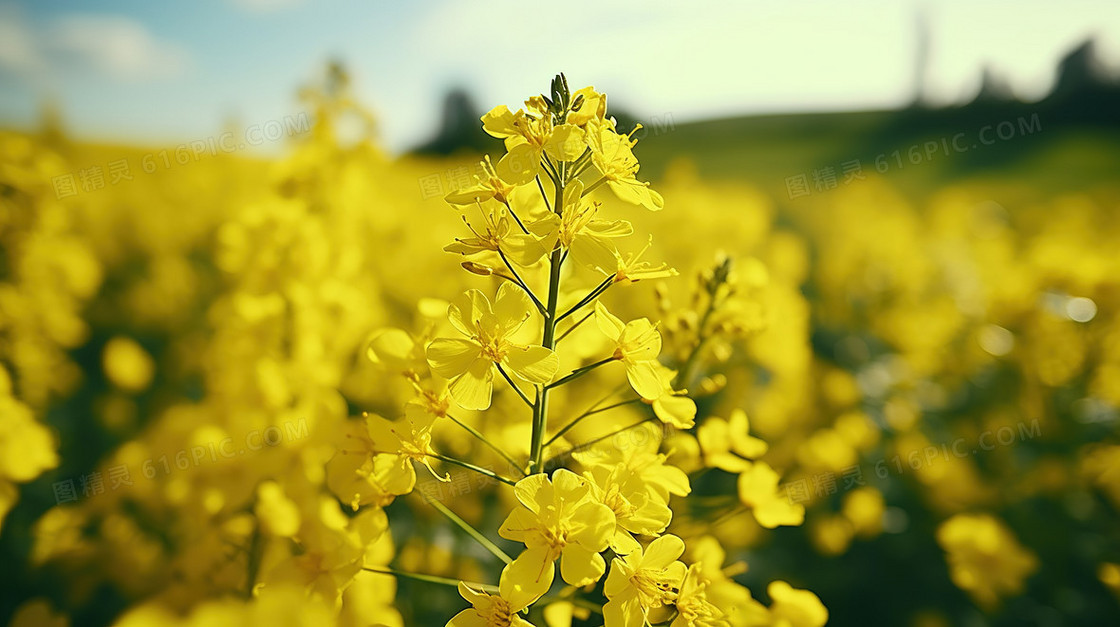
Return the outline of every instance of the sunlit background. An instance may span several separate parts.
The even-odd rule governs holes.
[[[634,131],[640,178],[664,197],[664,210],[650,214],[597,191],[606,213],[632,221],[651,258],[668,262],[681,276],[614,289],[603,298],[621,315],[661,320],[664,364],[695,374],[696,429],[669,429],[660,450],[692,479],[692,496],[674,499],[671,532],[687,539],[687,557],[719,572],[709,591],[734,626],[821,627],[811,597],[824,604],[830,625],[1109,625],[1120,617],[1120,57],[1120,3],[1097,1],[604,2],[392,2],[273,0],[0,2],[0,621],[18,625],[309,624],[441,625],[466,606],[454,581],[497,582],[501,565],[419,496],[443,502],[509,552],[521,547],[495,533],[513,503],[507,490],[462,473],[448,486],[421,472],[413,494],[352,502],[344,476],[367,411],[396,419],[414,392],[381,339],[389,328],[422,336],[443,323],[444,302],[473,286],[493,291],[499,280],[465,273],[443,247],[466,228],[444,196],[472,185],[484,154],[498,161],[506,148],[482,131],[480,117],[498,104],[517,110],[562,71],[574,89],[590,84],[605,95],[620,132]],[[804,523],[771,527],[736,487],[737,460],[756,457],[782,475],[778,497],[805,509]],[[522,458],[529,454],[515,396],[497,395],[498,418],[464,410],[467,421]],[[702,342],[704,286],[727,258],[740,282],[733,309]],[[495,468],[506,462],[452,426],[432,431],[436,449]],[[644,415],[642,405],[605,412],[558,442],[575,446]],[[600,615],[550,597],[554,611],[528,615],[538,627],[601,625]],[[574,394],[555,400],[555,410],[574,414],[595,400]],[[747,431],[769,445],[765,453],[743,453]],[[768,609],[746,610],[744,587]],[[813,593],[783,594],[776,580]]]
[[[396,154],[425,141],[440,122],[442,98],[451,87],[463,87],[476,103],[517,103],[540,84],[540,77],[561,71],[614,95],[615,104],[640,117],[671,113],[679,122],[758,113],[896,109],[920,101],[936,105],[968,103],[979,92],[984,71],[1016,97],[1038,101],[1055,86],[1058,60],[1089,39],[1095,40],[1101,67],[1113,76],[1120,71],[1120,7],[1110,2],[1073,0],[1056,9],[1052,2],[971,2],[966,0],[882,2],[568,2],[545,18],[517,2],[458,3],[454,2],[302,2],[298,0],[236,0],[164,6],[147,2],[67,1],[0,5],[1,122],[27,128],[35,125],[43,101],[56,102],[70,129],[81,137],[133,141],[185,141],[219,132],[230,118],[248,124],[274,119],[298,109],[292,90],[313,78],[328,59],[340,59],[352,70],[358,95],[378,115],[380,141]]]

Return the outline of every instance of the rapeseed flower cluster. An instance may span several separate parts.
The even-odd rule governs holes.
[[[449,302],[445,319],[417,334],[398,329],[381,330],[369,345],[372,357],[395,368],[413,387],[404,417],[394,421],[371,418],[386,435],[356,438],[363,446],[343,451],[346,467],[365,480],[362,489],[339,495],[356,507],[383,503],[412,490],[416,482],[409,463],[428,464],[432,458],[509,484],[517,501],[496,534],[523,547],[512,560],[455,512],[444,512],[505,563],[495,595],[462,581],[459,590],[472,607],[456,615],[448,625],[521,625],[554,588],[564,604],[601,613],[607,627],[619,627],[671,620],[677,625],[732,624],[705,595],[708,576],[680,561],[686,540],[667,532],[673,521],[672,499],[691,494],[689,475],[669,461],[661,442],[648,431],[653,422],[684,433],[696,426],[697,406],[679,369],[664,363],[662,330],[646,316],[624,320],[609,310],[608,298],[621,297],[637,283],[674,277],[676,269],[646,259],[652,239],[633,247],[636,218],[629,206],[660,212],[665,200],[640,178],[632,133],[623,133],[607,114],[606,97],[589,87],[572,92],[560,74],[547,95],[531,98],[517,112],[500,105],[482,117],[482,129],[505,143],[506,153],[496,161],[484,160],[474,183],[447,196],[469,232],[443,247],[459,257],[470,275],[486,277],[497,293],[473,287]],[[739,473],[739,499],[766,527],[801,524],[803,509],[786,504],[778,493],[779,474],[763,462],[749,462],[766,451],[766,443],[742,433],[730,449],[708,455],[713,464]],[[433,421],[456,421],[507,463],[509,478],[486,469],[484,460],[460,460],[430,448]],[[589,417],[624,407],[643,407],[646,418],[582,442],[572,432]],[[709,312],[729,327],[734,319],[725,306],[732,281],[730,259],[724,259],[708,282]],[[718,331],[700,328],[695,345],[681,359],[690,376],[703,366],[702,348]],[[727,430],[727,422],[713,416],[704,423],[705,446],[726,446],[716,431]],[[473,412],[499,413],[488,429],[476,429],[454,416]],[[646,442],[623,448],[609,438],[644,433]],[[602,400],[573,416],[579,398],[598,395]],[[507,452],[503,429],[527,438]],[[739,411],[732,427],[746,429],[746,418]],[[675,603],[683,588],[686,597],[680,609]]]
[[[346,73],[336,66],[301,96],[314,121],[284,158],[271,162],[226,155],[164,171],[140,172],[141,150],[70,143],[62,133],[0,134],[0,548],[4,556],[0,618],[18,625],[274,623],[360,625],[818,625],[867,617],[900,624],[954,624],[982,612],[995,623],[1014,621],[1023,611],[1103,613],[1120,593],[1120,557],[1107,551],[1120,492],[1120,444],[1114,430],[1120,386],[1120,325],[1116,316],[1115,194],[1108,189],[1043,194],[1002,208],[984,181],[947,185],[915,203],[876,177],[789,205],[737,181],[718,182],[680,162],[658,174],[640,129],[623,128],[595,88],[570,90],[563,78],[519,108],[498,107],[482,117],[481,129],[503,145],[442,199],[418,197],[416,181],[460,167],[459,159],[388,158],[376,147],[374,118],[355,100]],[[60,199],[55,177],[126,156],[134,179]]]

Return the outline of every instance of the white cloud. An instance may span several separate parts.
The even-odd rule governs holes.
[[[93,74],[120,82],[136,82],[176,77],[190,66],[190,57],[184,48],[156,37],[139,22],[126,17],[72,14],[58,17],[41,26],[30,23],[16,8],[0,6],[0,68],[41,81],[45,79]]]
[[[28,73],[43,69],[45,65],[45,61],[39,51],[35,38],[28,28],[20,10],[15,5],[0,5],[0,68],[17,73]]]
[[[124,17],[70,15],[58,19],[46,30],[46,45],[50,50],[74,65],[83,65],[114,78],[126,81],[164,78],[176,76],[189,65],[189,57],[185,50],[171,43],[158,40],[140,23]]]
[[[288,9],[304,4],[305,0],[232,0],[233,4],[242,9],[250,12],[263,13],[281,10]]]

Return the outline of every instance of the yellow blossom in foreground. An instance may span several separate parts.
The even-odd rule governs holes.
[[[508,204],[515,188],[498,176],[488,155],[484,155],[484,160],[480,163],[484,176],[474,176],[474,184],[448,193],[445,197],[445,201],[453,205],[468,205],[494,199],[503,204]]]
[[[639,252],[623,255],[620,251],[614,251],[615,263],[611,266],[599,268],[607,274],[613,274],[615,283],[631,283],[646,280],[677,276],[678,272],[673,268],[664,263],[655,265],[650,262],[641,260],[643,256],[652,245],[652,237]]]
[[[644,486],[647,492],[664,503],[668,503],[670,495],[687,496],[691,491],[688,475],[679,468],[666,463],[666,455],[658,452],[661,440],[661,430],[646,423],[628,431],[630,436],[620,442],[608,441],[601,443],[590,449],[573,452],[573,458],[588,468],[605,466],[611,468],[619,467]]]
[[[447,623],[447,627],[533,627],[531,623],[518,616],[518,613],[528,607],[535,599],[519,591],[513,586],[508,567],[502,574],[498,595],[491,595],[482,590],[476,589],[462,582],[457,586],[463,598],[470,602],[472,607],[457,614]]]
[[[545,474],[534,474],[518,482],[514,489],[520,505],[511,512],[499,529],[500,537],[526,544],[526,549],[507,568],[518,593],[528,592],[534,600],[544,594],[552,584],[555,574],[553,563],[559,558],[562,579],[570,585],[583,587],[600,579],[605,571],[605,562],[599,553],[606,549],[615,531],[615,518],[610,508],[594,499],[588,482],[571,471],[562,468],[555,471],[551,480]]]
[[[711,536],[700,536],[691,539],[689,545],[689,555],[698,569],[700,578],[705,584],[704,595],[712,604],[719,608],[723,617],[734,627],[760,627],[771,624],[769,610],[761,603],[753,598],[750,590],[733,579],[734,575],[747,570],[747,563],[739,562],[723,565],[727,554],[717,539]],[[687,595],[683,585],[678,604],[682,603],[681,599]]]
[[[431,466],[431,427],[435,417],[418,404],[410,403],[406,408],[406,416],[394,422],[373,414],[366,414],[366,431],[347,434],[348,445],[334,456],[327,465],[327,482],[334,493],[355,511],[362,505],[375,503],[383,506],[392,501],[393,496],[407,494],[416,486],[416,471],[412,462],[421,462],[438,478]]]
[[[615,343],[613,358],[621,361],[625,364],[627,378],[634,390],[645,399],[656,399],[661,395],[662,387],[656,366],[662,343],[660,334],[652,323],[645,317],[625,323],[608,311],[599,301],[595,303],[595,318],[600,330]]]
[[[639,164],[631,149],[637,142],[631,138],[633,133],[640,129],[640,124],[628,136],[617,133],[612,124],[592,122],[589,126],[588,137],[593,162],[600,171],[611,189],[619,199],[632,204],[640,205],[652,211],[659,211],[664,207],[664,201],[660,194],[650,189],[648,183],[636,180]]]
[[[789,499],[779,488],[780,475],[765,462],[754,462],[738,476],[738,492],[740,501],[751,508],[755,518],[762,527],[773,528],[782,525],[792,526],[801,524],[804,519],[804,507],[800,504],[791,503]]]
[[[666,535],[653,540],[646,548],[613,560],[610,572],[604,586],[604,594],[610,600],[603,607],[605,627],[641,627],[649,618],[650,611],[661,608],[675,602],[686,573],[686,566],[678,560],[685,550],[685,544],[678,536]]]
[[[583,474],[590,480],[593,493],[598,501],[608,506],[615,514],[616,528],[610,544],[612,550],[619,554],[627,554],[641,547],[631,534],[652,536],[662,533],[671,521],[672,512],[666,504],[650,494],[636,477],[621,466],[611,468],[598,466]]]
[[[707,590],[710,582],[702,575],[700,564],[692,564],[688,569],[675,602],[677,614],[670,627],[726,627],[730,624],[725,618],[719,608],[708,599]]]
[[[449,307],[448,314],[451,324],[470,339],[437,338],[427,348],[428,363],[436,373],[451,380],[449,390],[454,400],[464,408],[481,410],[490,407],[495,366],[502,368],[509,374],[535,384],[546,384],[555,373],[559,364],[557,356],[553,351],[538,345],[521,345],[514,342],[511,338],[531,316],[532,303],[527,295],[516,286],[506,283],[500,287],[493,305],[481,291],[472,289],[454,301]]]
[[[584,186],[578,179],[564,190],[562,210],[558,216],[554,211],[527,225],[527,229],[538,238],[541,247],[550,250],[558,243],[570,251],[572,259],[581,265],[593,269],[614,267],[617,250],[613,240],[631,235],[633,231],[632,225],[626,220],[606,220],[597,218],[600,203],[587,200],[583,195]]]

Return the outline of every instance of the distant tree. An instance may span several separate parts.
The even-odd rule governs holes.
[[[450,90],[444,98],[440,126],[438,131],[433,138],[413,150],[414,153],[425,154],[448,155],[458,151],[491,152],[498,146],[497,140],[479,133],[480,119],[483,112],[476,106],[472,98],[464,89],[456,87]]]

